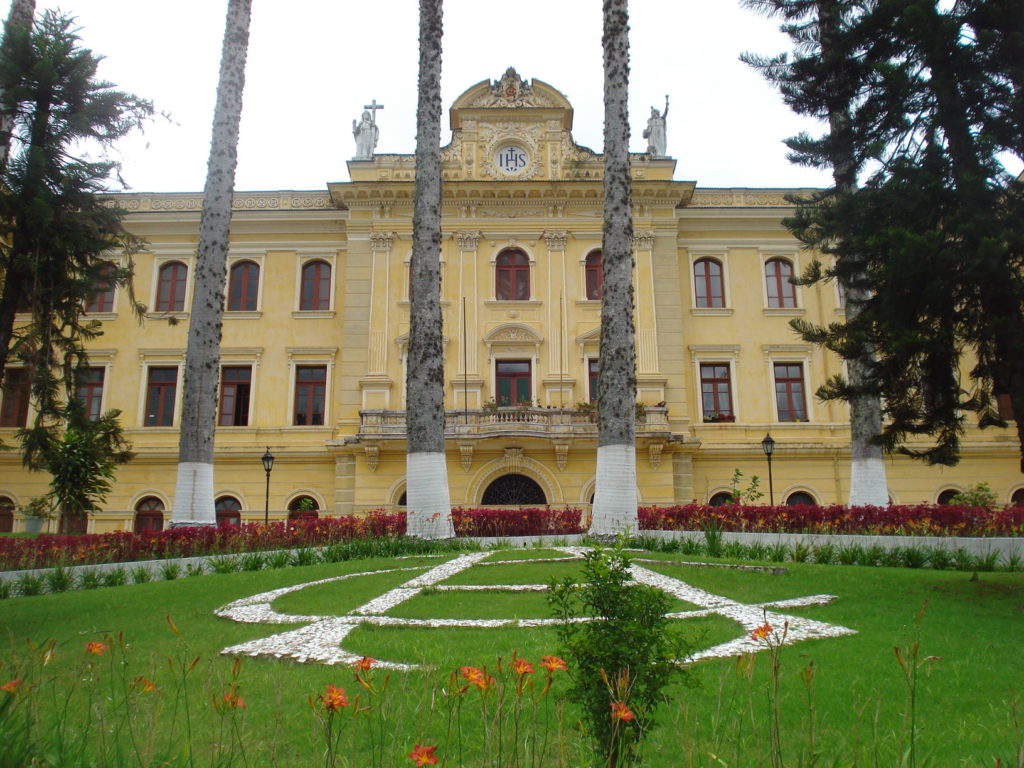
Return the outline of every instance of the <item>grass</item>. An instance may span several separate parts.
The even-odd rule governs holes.
[[[856,629],[857,635],[799,643],[782,649],[780,723],[787,766],[900,766],[909,739],[906,689],[893,649],[918,640],[921,655],[942,658],[921,668],[914,725],[918,766],[1014,766],[1024,746],[1013,714],[1024,709],[1024,666],[1019,663],[1020,638],[1024,635],[1024,577],[1018,573],[985,573],[788,563],[783,574],[678,565],[679,553],[642,554],[665,562],[643,566],[720,595],[751,603],[825,593],[839,596],[834,602],[787,612]],[[0,611],[0,632],[9,645],[1,651],[0,685],[16,675],[17,659],[26,656],[25,639],[57,641],[56,652],[45,673],[69,691],[69,721],[86,718],[88,686],[81,682],[83,664],[95,660],[84,652],[85,643],[123,632],[127,642],[125,675],[147,675],[167,696],[174,685],[166,659],[200,659],[189,681],[194,741],[204,747],[196,765],[209,765],[222,718],[210,705],[230,684],[233,660],[219,655],[220,648],[302,626],[237,624],[214,617],[213,610],[233,600],[281,587],[344,574],[402,567],[434,567],[441,559],[375,559],[209,575],[5,600]],[[437,665],[438,672],[392,673],[388,693],[383,764],[403,765],[414,743],[437,744],[439,755],[454,755],[456,737],[448,732],[444,693],[450,670],[465,665],[494,667],[496,657],[510,658],[513,650],[532,660],[559,651],[551,628],[438,629],[361,626],[346,639],[345,648],[371,657]],[[762,652],[750,666],[727,659],[696,665],[700,690],[674,690],[648,743],[644,767],[768,765],[767,658]],[[248,703],[237,723],[247,737],[249,765],[301,766],[323,764],[323,749],[307,699],[331,683],[358,692],[351,669],[246,658],[241,664],[239,692]],[[432,617],[547,616],[541,594],[428,590],[391,610],[390,615]],[[307,589],[278,598],[273,608],[287,613],[341,614],[422,572],[375,573]],[[470,568],[442,584],[531,584],[576,574],[577,563],[525,563]],[[684,625],[697,649],[738,636],[737,624],[714,615]],[[581,765],[573,714],[568,708],[564,717],[566,766]],[[352,727],[352,766],[371,765],[362,727]],[[467,697],[462,722],[466,743],[483,738]],[[800,674],[813,661],[814,747],[810,739],[808,689]],[[153,739],[170,732],[170,703],[154,711]],[[554,551],[496,552],[489,560],[555,556]],[[43,697],[43,728],[56,720],[56,702]],[[465,765],[483,765],[480,756],[465,745]],[[181,636],[170,631],[167,616],[172,616]],[[928,607],[919,623],[914,620],[925,601]]]

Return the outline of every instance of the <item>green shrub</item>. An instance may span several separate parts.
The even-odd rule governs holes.
[[[777,542],[769,546],[768,553],[768,559],[773,562],[785,562],[789,556],[789,546],[783,542]]]
[[[991,510],[999,506],[997,495],[991,490],[986,482],[981,482],[974,486],[970,486],[965,490],[958,493],[952,496],[949,502],[952,505],[983,508]]]
[[[108,587],[121,586],[127,584],[127,573],[125,569],[120,566],[103,571],[100,575],[100,580],[103,585]]]
[[[99,572],[92,569],[81,572],[79,579],[79,588],[85,590],[98,588],[102,584]]]
[[[713,523],[706,524],[703,530],[705,542],[705,549],[708,556],[715,557],[723,557],[723,538],[722,533],[718,526]]]
[[[167,561],[160,564],[159,570],[161,575],[164,580],[173,580],[178,578],[181,574],[181,566],[178,562]]]
[[[131,575],[132,583],[137,584],[145,583],[151,581],[153,577],[153,575],[149,568],[143,565],[138,565],[131,570]]]
[[[295,550],[292,554],[289,563],[294,566],[306,566],[315,564],[319,559],[316,551],[308,547],[304,547]]]
[[[918,546],[909,546],[902,549],[901,556],[902,566],[910,568],[923,568],[929,563],[929,551],[925,548]]]
[[[830,564],[834,562],[836,558],[836,545],[829,543],[814,546],[812,551],[814,562],[820,564]]]
[[[12,586],[10,581],[4,580],[0,580],[0,600],[9,599],[12,593]]]
[[[810,559],[811,551],[811,547],[801,541],[794,544],[790,555],[793,562],[801,563],[806,562]]]
[[[863,546],[852,544],[854,545],[847,544],[838,548],[837,553],[837,559],[840,564],[845,565],[853,565],[859,562],[863,556]]]
[[[44,584],[43,577],[25,573],[18,577],[16,581],[16,586],[19,593],[24,596],[34,596],[42,593]]]
[[[236,572],[239,568],[239,558],[227,555],[221,555],[208,558],[206,561],[209,565],[213,573],[220,574],[228,574]]]
[[[44,574],[48,591],[52,593],[65,592],[74,586],[74,575],[71,570],[63,566],[58,566]]]
[[[240,569],[244,571],[258,571],[262,569],[266,562],[266,557],[261,551],[242,554],[239,560]]]
[[[285,567],[289,565],[291,557],[289,552],[284,550],[279,550],[269,554],[267,558],[267,567],[276,569]]]
[[[570,661],[572,680],[569,696],[583,708],[583,725],[601,757],[601,766],[635,765],[641,740],[654,725],[657,706],[666,700],[665,687],[674,681],[691,679],[677,662],[689,654],[689,645],[664,616],[672,602],[662,590],[634,583],[629,573],[630,563],[620,543],[611,550],[598,547],[584,555],[582,585],[568,578],[560,582],[552,580],[548,599],[556,616],[562,620],[557,629],[563,653]],[[571,620],[583,616],[596,616],[602,620],[576,623]],[[615,717],[616,711],[631,718]]]
[[[997,550],[991,550],[984,555],[975,558],[976,564],[976,570],[985,572],[989,572],[997,570],[999,562],[1001,558],[1001,553]]]
[[[932,568],[939,570],[945,570],[950,568],[953,563],[953,559],[950,553],[947,549],[940,547],[936,547],[930,552],[929,559]]]
[[[186,575],[190,577],[204,575],[206,572],[206,563],[202,561],[191,563],[186,563]]]
[[[965,548],[961,547],[953,551],[952,556],[953,565],[956,570],[963,571],[968,571],[975,570],[975,559]]]

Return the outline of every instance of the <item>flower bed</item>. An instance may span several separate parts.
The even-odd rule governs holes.
[[[118,532],[82,535],[41,535],[33,539],[0,537],[0,570],[14,570],[101,563],[123,562],[320,546],[358,538],[396,537],[405,534],[405,515],[375,512],[363,517],[350,516],[302,521],[278,522],[267,524],[253,523],[236,526],[178,528],[156,532]]]
[[[1024,508],[1012,507],[997,510],[949,505],[908,505],[848,507],[842,505],[820,506],[747,506],[737,505],[711,506],[693,504],[664,507],[643,507],[639,509],[639,525],[642,530],[687,530],[698,531],[711,527],[722,531],[745,532],[836,534],[993,537],[998,536],[1021,536],[1024,532]]]
[[[581,522],[581,510],[577,508],[544,508],[481,509],[465,508],[453,508],[452,513],[456,535],[462,537],[489,537],[563,535],[582,533]]]

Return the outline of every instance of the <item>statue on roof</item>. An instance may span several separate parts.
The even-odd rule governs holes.
[[[381,109],[384,105],[377,105],[375,98],[370,105],[365,105],[360,122],[353,120],[353,133],[356,144],[356,153],[353,159],[360,160],[367,160],[372,158],[379,136],[379,129],[375,122],[375,113],[377,109]]]
[[[644,138],[648,139],[648,145],[647,152],[653,157],[665,157],[667,148],[666,121],[669,105],[669,98],[667,94],[664,111],[660,113],[655,107],[651,107],[651,115],[648,120],[647,127],[642,134]]]

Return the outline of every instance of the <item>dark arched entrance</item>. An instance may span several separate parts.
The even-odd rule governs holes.
[[[481,504],[486,505],[547,505],[546,494],[538,483],[525,475],[517,474],[506,474],[491,482],[484,492]]]

